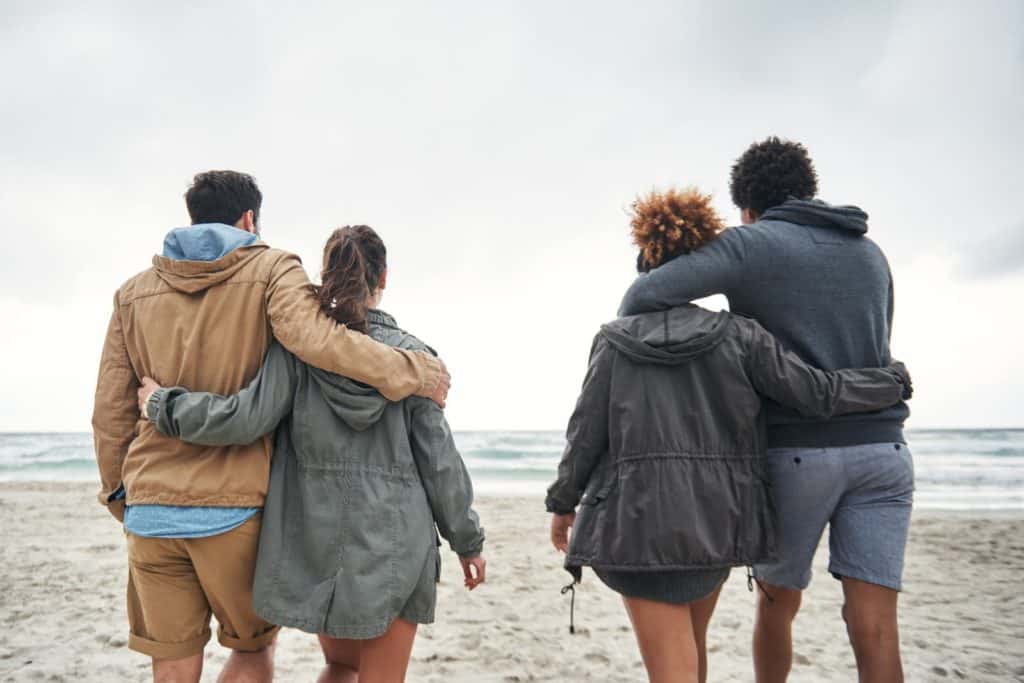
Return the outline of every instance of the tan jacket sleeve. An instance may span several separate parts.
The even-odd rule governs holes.
[[[121,487],[122,464],[131,442],[134,438],[139,413],[136,394],[139,382],[129,360],[122,329],[117,295],[115,295],[114,306],[101,356],[92,419],[95,451],[102,488],[98,495],[99,502],[105,505],[114,517],[123,522],[124,510],[124,498],[110,500]]]
[[[401,350],[376,342],[368,336],[338,324],[323,313],[313,293],[312,286],[297,256],[284,253],[273,267],[267,291],[267,308],[273,333],[279,342],[301,360],[311,365],[373,386],[390,400],[395,401],[414,395],[430,397],[440,381],[441,367],[439,361],[428,353]]]

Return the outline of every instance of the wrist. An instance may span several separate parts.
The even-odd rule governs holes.
[[[167,389],[161,387],[150,393],[143,405],[143,417],[151,423],[157,423],[159,420],[159,416],[163,406],[164,399],[167,393]]]

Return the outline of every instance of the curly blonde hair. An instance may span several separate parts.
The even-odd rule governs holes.
[[[726,226],[711,204],[711,196],[700,192],[694,186],[681,189],[670,189],[664,192],[654,191],[636,198],[631,207],[631,233],[634,244],[639,247],[638,270],[646,272],[681,254],[687,253],[714,239]]]

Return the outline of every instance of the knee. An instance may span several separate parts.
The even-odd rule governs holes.
[[[886,611],[855,609],[846,603],[842,609],[842,614],[851,643],[857,648],[874,648],[881,644],[898,637],[898,627],[895,614],[890,614]]]
[[[777,623],[788,623],[792,622],[799,610],[802,599],[801,591],[765,586],[766,593],[762,591],[758,597],[757,610],[759,620]]]

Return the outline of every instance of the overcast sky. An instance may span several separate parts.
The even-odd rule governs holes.
[[[0,294],[0,430],[88,430],[98,357],[115,290],[129,276],[147,267],[168,229],[188,223],[182,195],[195,171],[226,167],[254,173],[264,193],[263,236],[272,245],[298,252],[313,275],[330,229],[348,223],[372,224],[388,243],[391,274],[383,308],[442,353],[455,378],[448,413],[454,428],[563,428],[578,391],[593,334],[614,312],[634,272],[625,210],[637,192],[689,183],[711,192],[730,224],[740,219],[728,196],[728,167],[750,142],[774,134],[805,142],[817,164],[824,200],[861,205],[870,215],[870,234],[886,251],[895,274],[897,303],[893,350],[915,374],[912,427],[1024,426],[1024,171],[1024,2],[997,2],[809,2],[485,3],[321,3],[319,9],[285,10],[283,3],[204,3],[7,2],[0,8],[0,66],[5,104],[0,110],[0,228],[4,237]]]

